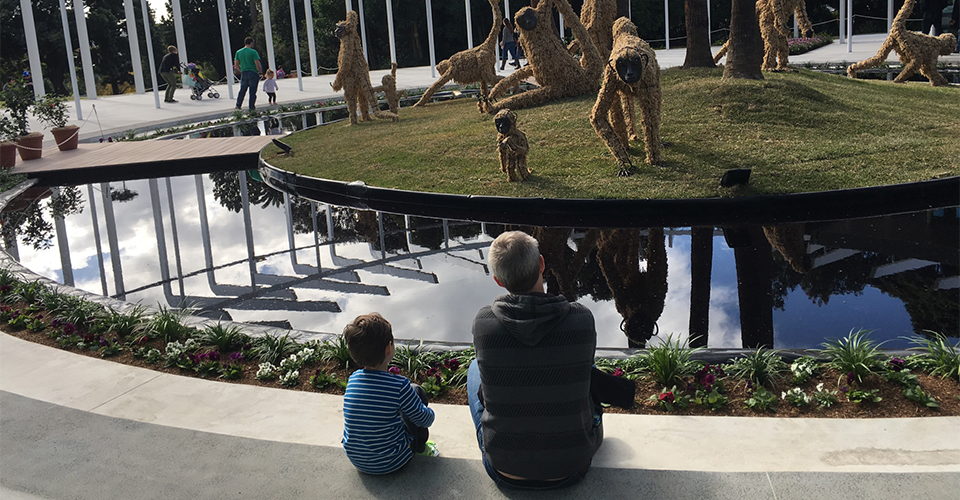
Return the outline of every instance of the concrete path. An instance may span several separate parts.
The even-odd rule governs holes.
[[[72,123],[81,126],[80,137],[83,142],[96,142],[102,137],[118,136],[129,130],[137,128],[156,128],[216,119],[231,114],[235,108],[235,97],[231,99],[226,84],[217,86],[221,95],[219,99],[204,98],[200,101],[190,101],[188,89],[177,90],[178,103],[170,104],[162,103],[158,110],[152,93],[105,96],[92,100],[80,100],[84,120],[79,122],[73,103],[69,104]],[[852,52],[847,52],[846,44],[837,42],[802,55],[790,57],[791,64],[857,61],[873,56],[887,36],[882,34],[854,35]],[[342,92],[334,92],[330,86],[335,75],[302,78],[302,92],[297,78],[279,79],[278,102],[287,105],[298,102],[313,103],[342,98]],[[426,88],[437,79],[430,67],[399,68],[397,79],[399,89]],[[685,48],[655,51],[661,68],[669,68],[682,65],[685,57]],[[942,62],[960,63],[960,54],[939,57]],[[388,70],[371,71],[371,80],[377,83]],[[258,109],[266,109],[266,95],[261,91],[258,95]],[[44,148],[55,148],[52,136],[46,133]],[[44,130],[39,123],[31,121],[31,130]],[[508,65],[499,74],[506,75],[514,70]],[[892,52],[889,60],[897,63],[897,56]],[[239,92],[239,85],[234,85],[234,92]],[[720,48],[714,47],[714,53]]]
[[[160,373],[69,353],[0,334],[0,498],[51,498],[397,498],[524,498],[538,496],[495,488],[482,470],[466,406],[434,405],[438,417],[430,432],[442,451],[438,458],[415,457],[401,472],[380,478],[360,474],[350,465],[338,445],[342,431],[342,397],[225,383]],[[605,419],[605,441],[584,484],[556,493],[560,498],[711,498],[722,499],[851,498],[954,499],[960,489],[960,441],[955,437],[960,417],[852,420],[607,415]]]

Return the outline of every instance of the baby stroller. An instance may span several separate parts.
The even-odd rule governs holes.
[[[190,96],[191,100],[201,100],[205,91],[208,98],[220,98],[219,92],[213,88],[212,83],[206,78],[202,76],[199,67],[193,63],[189,63],[181,66],[183,67],[183,83],[185,87],[192,87],[192,93]]]

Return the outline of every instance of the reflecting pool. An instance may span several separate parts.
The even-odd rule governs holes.
[[[547,290],[578,300],[594,312],[601,347],[641,346],[672,334],[712,348],[756,347],[807,348],[863,327],[892,349],[909,345],[902,337],[929,330],[960,337],[960,208],[860,219],[767,226],[612,228],[538,228],[425,218],[350,209],[294,198],[272,189],[243,171],[54,188],[33,188],[11,203],[3,213],[4,247],[26,267],[67,285],[133,302],[195,308],[202,316],[336,334],[356,315],[379,310],[393,325],[397,338],[469,343],[475,311],[503,292],[493,281],[485,258],[490,241],[504,230],[523,229],[538,239],[547,264]]]

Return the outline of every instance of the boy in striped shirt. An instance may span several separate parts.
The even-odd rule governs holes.
[[[423,453],[427,447],[428,427],[434,422],[435,414],[427,405],[426,393],[418,386],[399,374],[389,373],[388,368],[395,353],[391,324],[377,312],[359,316],[345,328],[343,334],[351,356],[363,368],[354,372],[349,378],[344,399],[344,433],[342,443],[350,462],[362,472],[373,474],[387,474],[400,468],[416,453]],[[431,454],[435,455],[435,446],[430,442]]]

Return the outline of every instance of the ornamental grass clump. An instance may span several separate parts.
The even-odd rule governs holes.
[[[822,348],[819,352],[830,360],[827,364],[842,373],[852,373],[857,383],[861,383],[867,375],[874,374],[874,370],[882,365],[883,356],[879,348],[884,342],[878,343],[868,338],[869,331],[861,329],[857,331],[852,330],[848,336],[842,339],[834,339],[821,344]]]
[[[251,353],[262,362],[269,363],[276,366],[282,359],[296,353],[300,347],[294,338],[289,334],[282,335],[264,335],[253,340],[253,344],[251,349]]]
[[[760,347],[755,351],[743,357],[735,359],[727,368],[730,374],[748,381],[759,386],[768,387],[774,387],[779,380],[783,378],[783,373],[787,371],[788,367],[776,350]]]
[[[328,340],[319,345],[317,349],[321,360],[335,362],[340,368],[348,368],[353,361],[350,355],[346,340],[343,335],[337,335],[334,339]]]
[[[937,332],[926,330],[932,338],[916,336],[907,339],[916,346],[909,349],[919,352],[916,361],[920,364],[932,375],[960,380],[960,344],[955,345],[949,342],[945,336]]]
[[[146,328],[147,320],[146,308],[140,304],[136,304],[126,312],[120,312],[112,309],[108,309],[105,316],[106,329],[115,333],[119,339],[132,340],[139,338],[139,334]]]
[[[432,354],[422,348],[423,341],[421,339],[416,347],[412,347],[411,342],[404,345],[397,346],[394,357],[390,364],[403,370],[412,381],[418,382],[423,380],[422,375],[430,369],[434,360],[430,358]]]
[[[220,353],[228,353],[236,351],[240,349],[244,346],[252,343],[251,337],[244,333],[240,327],[236,325],[225,325],[219,322],[213,325],[208,325],[201,329],[194,337],[201,346],[213,349]]]
[[[193,329],[185,324],[190,311],[183,309],[170,309],[161,305],[158,312],[150,319],[144,331],[147,338],[156,338],[166,343],[175,342],[180,340],[186,338]]]
[[[662,344],[650,348],[647,353],[640,355],[640,361],[651,377],[662,387],[666,387],[685,383],[684,378],[694,374],[699,368],[699,363],[692,360],[692,355],[703,348],[689,348],[689,341],[674,341],[671,334]]]

